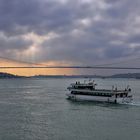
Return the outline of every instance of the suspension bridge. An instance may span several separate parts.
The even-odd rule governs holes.
[[[42,64],[30,62],[18,60],[4,57],[0,56],[0,60],[1,59],[8,61],[17,62],[17,63],[30,65],[32,66],[0,66],[0,69],[28,69],[26,68],[31,69],[44,69],[44,68],[48,69],[52,69],[56,68],[61,69],[122,69],[126,70],[124,69],[129,70],[140,70],[140,67],[128,67],[112,66],[112,65],[125,63],[133,60],[134,61],[140,59],[140,58],[136,58],[124,61],[117,62],[115,63],[111,63],[99,65],[87,66],[50,66]]]

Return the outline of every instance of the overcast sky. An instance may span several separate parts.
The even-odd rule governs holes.
[[[5,56],[9,58],[28,61],[31,61],[39,63],[41,62],[50,64],[75,65],[91,65],[109,63],[123,61],[140,57],[140,0],[0,0],[0,56]],[[140,64],[139,59],[134,62],[131,62],[127,65],[132,65],[139,66]]]

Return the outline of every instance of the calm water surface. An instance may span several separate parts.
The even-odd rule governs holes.
[[[74,102],[67,100],[65,94],[67,93],[66,89],[69,84],[78,79],[39,79],[41,80],[33,79],[14,79],[12,80],[0,80],[0,140],[140,140],[140,80],[130,79],[96,79],[99,88],[111,88],[112,85],[117,85],[121,88],[125,88],[129,84],[131,86],[134,99],[134,103],[131,105],[118,105],[103,103],[79,102]]]

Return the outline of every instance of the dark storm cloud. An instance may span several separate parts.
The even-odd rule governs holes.
[[[110,60],[114,60],[118,58],[123,58],[135,55],[139,55],[139,47],[138,45],[139,41],[140,27],[139,29],[140,21],[140,13],[139,8],[140,4],[139,0],[131,1],[133,0],[99,0],[101,1],[93,0],[83,0],[79,1],[71,0],[64,1],[60,0],[0,0],[0,32],[4,34],[6,38],[6,40],[0,37],[0,50],[17,49],[17,50],[22,48],[27,49],[31,44],[31,42],[27,42],[25,40],[21,40],[21,36],[27,34],[32,33],[43,36],[49,36],[51,32],[58,36],[46,40],[39,46],[41,50],[37,55],[40,57],[39,61],[57,61],[55,60],[64,61],[70,61],[79,64],[94,64],[95,60],[96,63]],[[16,40],[10,40],[11,37],[16,37]]]
[[[131,36],[127,39],[127,42],[132,43],[140,43],[140,34],[136,34]]]
[[[45,34],[49,32],[50,31],[64,30],[68,26],[69,30],[73,24],[74,20],[79,18],[82,17],[87,16],[85,12],[90,10],[88,10],[89,7],[85,5],[87,4],[79,5],[81,3],[72,0],[66,4],[61,3],[59,0],[32,0],[0,0],[0,30],[8,34],[14,34],[30,32],[35,32],[41,34]]]
[[[113,46],[108,47],[105,51],[106,51],[105,55],[106,53],[106,57],[112,58],[116,58],[114,57],[119,58],[124,56],[128,56],[133,54],[134,52],[134,50],[130,48],[128,48],[125,46],[118,46],[120,45],[116,46],[115,45]]]
[[[16,52],[20,51],[20,52],[25,50],[28,49],[29,46],[32,45],[33,42],[29,40],[26,40],[20,37],[14,37],[6,38],[5,36],[1,35],[0,36],[0,55],[2,55],[8,52],[8,54],[12,54],[9,56],[13,56],[15,55],[11,53],[14,53],[11,51],[18,51]]]

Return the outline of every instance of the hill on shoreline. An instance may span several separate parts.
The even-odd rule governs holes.
[[[14,78],[24,78],[26,76],[20,76],[8,73],[6,73],[0,72],[0,79],[1,79],[5,78],[3,79]]]

